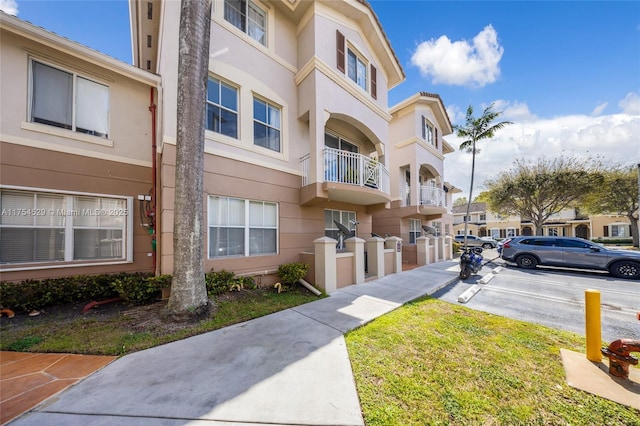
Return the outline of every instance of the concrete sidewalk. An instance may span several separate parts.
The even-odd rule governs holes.
[[[343,334],[421,296],[434,293],[458,278],[458,261],[443,261],[362,284],[347,287],[333,293],[330,297],[229,327],[122,357],[84,380],[10,423],[17,426],[26,425],[209,425],[364,425]]]

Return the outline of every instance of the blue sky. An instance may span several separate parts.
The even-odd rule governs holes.
[[[431,1],[371,0],[372,5],[406,74],[406,80],[390,92],[390,106],[422,90],[441,95],[453,124],[461,124],[468,105],[473,105],[477,115],[487,105],[494,103],[497,111],[503,111],[502,119],[515,122],[488,142],[483,142],[477,161],[475,196],[482,190],[482,183],[520,158],[536,159],[542,156],[574,155],[582,157],[597,156],[608,162],[634,164],[640,162],[640,1]],[[129,63],[131,59],[128,8],[127,0],[89,1],[64,1],[0,0],[0,6],[6,11],[17,10],[18,17]],[[464,191],[461,195],[468,196],[471,154],[456,152],[445,156],[445,179]],[[453,134],[445,137],[456,150],[461,141]]]

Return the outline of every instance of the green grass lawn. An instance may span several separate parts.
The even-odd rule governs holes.
[[[69,314],[69,309],[52,312],[45,310],[43,314],[32,318],[27,318],[19,322],[3,318],[3,325],[0,330],[0,350],[69,353],[103,355],[123,355],[221,328],[313,301],[319,298],[304,288],[298,287],[290,291],[278,293],[271,289],[253,290],[243,290],[239,292],[231,292],[216,298],[216,307],[209,318],[195,323],[174,323],[163,321],[159,312],[165,307],[166,301],[145,306],[133,307],[107,315],[101,315],[99,311],[82,314],[80,307],[74,307],[73,314]]]
[[[639,411],[567,386],[559,348],[585,353],[585,339],[578,335],[488,314],[433,299],[427,298],[406,305],[348,334],[346,340],[366,425],[497,425],[640,425]]]

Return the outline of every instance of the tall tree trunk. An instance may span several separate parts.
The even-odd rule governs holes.
[[[182,0],[179,36],[176,163],[174,218],[174,260],[171,292],[168,307],[171,314],[195,318],[206,311],[209,303],[204,279],[203,258],[204,247],[203,204],[203,172],[205,111],[208,75],[211,11],[211,0]]]
[[[472,165],[470,185],[469,194],[467,205],[465,221],[464,234],[464,245],[466,248],[467,244],[468,228],[468,224],[470,217],[470,207],[472,200],[472,195],[474,180],[475,164],[476,148],[475,144],[475,140],[473,140],[472,151]]]
[[[631,214],[627,215],[630,221],[630,230],[632,238],[632,245],[635,247],[639,247],[640,240],[639,235],[639,231],[638,220],[632,212]]]

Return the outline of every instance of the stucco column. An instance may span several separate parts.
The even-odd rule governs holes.
[[[449,236],[444,236],[445,242],[445,260],[449,260],[453,259],[453,237]]]
[[[337,241],[328,237],[322,237],[314,240],[315,258],[315,284],[327,294],[329,294],[337,289],[336,255],[336,247]]]
[[[430,236],[430,243],[432,251],[432,252],[429,254],[433,256],[433,261],[434,263],[438,262],[439,255],[438,252],[438,246],[437,237]]]
[[[365,240],[357,237],[351,237],[344,241],[345,245],[346,251],[354,253],[353,262],[354,275],[353,278],[354,284],[359,284],[365,282],[365,259],[364,250]]]
[[[386,238],[385,243],[385,249],[393,249],[393,273],[398,273],[402,271],[402,238],[395,236],[390,237]]]
[[[381,279],[384,275],[384,239],[379,237],[372,237],[366,241],[368,256],[368,271],[370,275],[374,275]]]
[[[425,236],[421,236],[416,239],[417,253],[417,264],[422,266],[426,265],[430,263],[430,245],[429,238]]]

